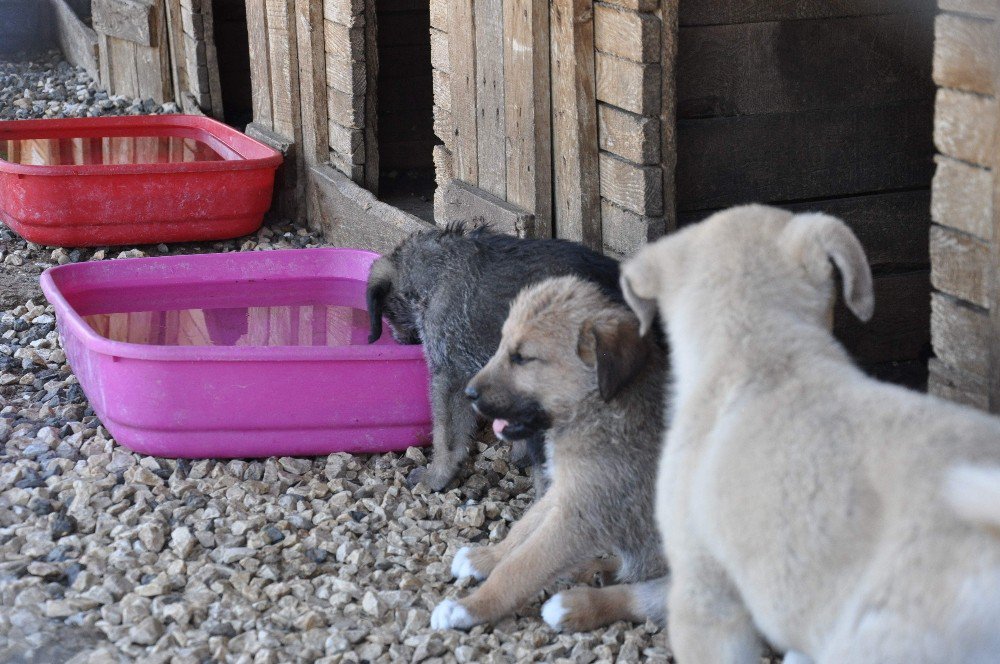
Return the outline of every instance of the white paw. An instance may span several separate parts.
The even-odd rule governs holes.
[[[558,630],[562,629],[562,619],[567,615],[567,610],[563,604],[562,593],[557,593],[544,603],[541,610],[541,615],[544,621],[552,628]]]
[[[477,623],[472,617],[465,607],[455,600],[447,599],[439,603],[432,613],[430,622],[432,629],[458,629],[467,630]]]
[[[454,578],[459,579],[467,577],[471,577],[477,580],[482,580],[485,576],[476,570],[469,556],[472,547],[462,547],[456,554],[451,565],[451,572]]]

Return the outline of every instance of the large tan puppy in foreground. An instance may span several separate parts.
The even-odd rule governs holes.
[[[832,262],[841,272],[846,304],[860,319],[869,319],[874,308],[871,273],[859,242],[841,221],[821,214],[793,214],[769,207],[749,206],[727,210],[643,249],[622,268],[624,294],[647,330],[658,306],[669,335],[675,380],[674,413],[661,462],[657,493],[657,515],[673,576],[668,605],[669,634],[679,663],[758,662],[762,636],[794,662],[907,664],[1000,662],[1000,419],[871,379],[858,369],[829,332],[835,295]]]

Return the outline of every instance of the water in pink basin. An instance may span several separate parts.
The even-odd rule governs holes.
[[[388,451],[426,443],[430,430],[427,372],[420,346],[400,346],[387,334],[375,344],[367,345],[368,320],[364,300],[367,273],[375,253],[340,249],[297,250],[120,260],[67,265],[49,269],[42,277],[43,290],[56,309],[58,326],[70,364],[98,416],[118,442],[140,452],[173,457],[238,457]]]

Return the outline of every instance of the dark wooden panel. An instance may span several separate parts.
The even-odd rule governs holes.
[[[678,121],[677,201],[679,210],[713,209],[740,203],[768,201],[791,201],[929,186],[933,170],[931,135],[933,107],[930,102],[864,110],[841,110]]]
[[[873,269],[878,270],[890,267],[925,267],[929,264],[928,247],[928,237],[930,224],[929,211],[929,190],[918,190],[820,200],[794,204],[782,204],[781,207],[796,212],[816,211],[831,214],[844,220],[858,237],[865,249],[866,254]],[[678,218],[682,225],[698,221],[708,216],[712,211],[685,212]]]
[[[879,106],[904,100],[930,99],[934,89],[931,74],[931,57],[934,35],[932,14],[926,13],[775,22],[686,28],[680,29],[677,80],[679,118],[697,118],[808,110]]]
[[[686,0],[680,2],[679,15],[681,25],[713,25],[746,23],[766,21],[810,19],[845,16],[858,16],[896,13],[919,10],[934,11],[935,5],[934,0]]]
[[[874,364],[892,361],[902,361],[918,359],[928,354],[930,345],[930,290],[929,271],[922,271],[885,275],[875,278],[875,311],[872,320],[866,324],[859,321],[850,313],[839,299],[835,312],[835,334],[861,364]]]

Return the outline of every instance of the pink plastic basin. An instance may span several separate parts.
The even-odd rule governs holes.
[[[368,346],[364,291],[368,269],[378,254],[350,249],[305,249],[147,258],[69,264],[48,269],[40,278],[44,294],[55,307],[58,327],[69,362],[96,414],[118,442],[137,452],[168,457],[248,457],[392,451],[427,442],[431,426],[427,369],[419,346],[399,346],[388,335]]]

